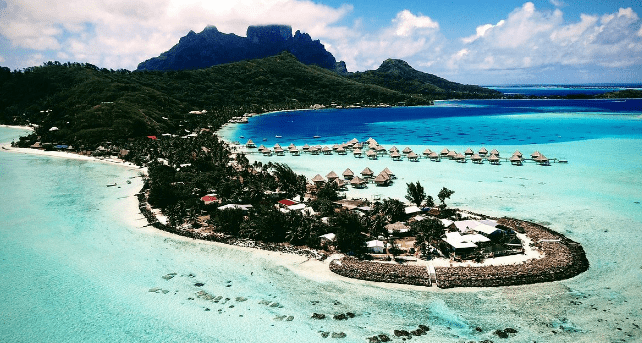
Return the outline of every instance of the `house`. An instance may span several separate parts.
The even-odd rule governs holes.
[[[218,207],[218,210],[235,209],[240,209],[244,211],[247,211],[254,206],[250,205],[251,204],[228,204],[226,205],[225,205]]]
[[[202,197],[201,196],[201,201],[203,201],[204,205],[208,205],[213,203],[215,202],[219,202],[218,198],[213,194],[209,194],[211,195],[206,195]]]
[[[385,242],[378,240],[372,240],[367,242],[366,243],[366,247],[368,252],[377,254],[381,254],[385,252],[386,246],[390,247],[390,244],[385,243]]]

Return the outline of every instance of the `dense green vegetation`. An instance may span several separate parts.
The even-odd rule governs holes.
[[[131,72],[124,70],[107,70],[88,64],[50,62],[42,66],[11,72],[5,68],[0,72],[0,122],[8,124],[22,124],[33,123],[41,126],[35,131],[43,142],[94,146],[105,141],[121,142],[129,138],[166,133],[184,134],[205,127],[218,127],[234,116],[250,112],[262,112],[280,109],[308,108],[314,104],[328,105],[335,103],[342,105],[387,103],[392,105],[402,102],[408,105],[430,104],[430,100],[422,96],[408,95],[373,85],[366,85],[350,80],[325,69],[300,63],[289,52],[277,56],[216,66],[199,70],[158,72],[154,71]],[[208,110],[206,115],[188,115],[189,110]]]
[[[469,98],[500,98],[503,96],[500,92],[478,86],[470,85],[466,85],[449,81],[431,74],[421,72],[414,69],[403,60],[387,59],[378,69],[364,72],[351,73],[348,77],[353,80],[364,83],[377,85],[409,94],[420,94],[432,99]]]
[[[599,95],[598,98],[610,98],[608,99],[617,98],[642,98],[642,90],[628,89],[626,90],[618,91],[614,92],[610,92]]]

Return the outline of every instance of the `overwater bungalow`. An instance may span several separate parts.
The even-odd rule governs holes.
[[[335,144],[332,146],[332,150],[336,150],[335,151],[341,146],[339,144]]]
[[[469,148],[465,150],[464,155],[469,157],[473,155],[474,155],[474,151],[470,148]]]
[[[430,161],[439,162],[440,160],[440,155],[435,152],[432,152],[428,157],[432,160]]]
[[[296,147],[294,143],[290,143],[290,146],[289,144],[288,149],[296,148]]]
[[[265,149],[267,148],[263,145],[261,145],[260,147],[259,145],[258,151],[261,152]]]
[[[359,143],[357,143],[353,145],[353,149],[361,149],[363,148],[363,144]]]
[[[385,172],[391,179],[394,179],[395,178],[395,174],[387,167],[381,172]]]
[[[361,173],[362,177],[367,178],[372,178],[374,174],[374,173],[370,168],[366,167]]]
[[[493,149],[490,153],[491,155],[495,155],[499,157],[500,155],[501,154],[497,151],[499,150]]]
[[[397,147],[396,149],[396,146],[393,146],[393,147],[389,149],[389,153],[392,153],[396,151],[398,152],[399,151]]]
[[[345,148],[341,146],[335,151],[340,155],[346,155],[347,153]]]
[[[523,158],[523,154],[518,150],[516,150],[513,154],[513,156],[518,156],[519,158]]]
[[[355,188],[364,188],[367,183],[367,181],[358,177],[359,176],[355,176],[350,182],[351,185]]]
[[[378,145],[375,150],[376,150],[377,154],[384,155],[388,152],[387,151],[383,146],[379,145]]]
[[[249,138],[246,144],[246,147],[249,148],[255,148],[256,146],[254,142],[250,139]]]
[[[370,159],[374,160],[377,159],[377,155],[375,151],[373,150],[369,150],[366,152],[366,156]]]
[[[356,148],[353,152],[353,155],[356,157],[360,157],[358,158],[362,157],[362,152],[361,150],[357,148],[357,150]]]
[[[428,148],[424,150],[423,155],[424,157],[429,158],[429,157],[432,152],[432,150]]]
[[[320,187],[325,183],[325,179],[319,174],[317,174],[311,181],[314,183],[317,188]]]
[[[472,159],[473,163],[481,164],[483,163],[483,159],[479,154],[475,154],[471,156],[471,161]]]
[[[515,155],[513,155],[510,159],[511,164],[514,165],[521,166],[522,164],[522,160],[521,156]]]
[[[459,163],[466,163],[466,156],[463,154],[460,153],[456,155],[454,159]]]
[[[377,141],[371,137],[370,137],[364,142],[368,144],[372,144],[374,143],[376,147],[377,143]]]
[[[350,180],[354,177],[354,173],[348,167],[342,174],[344,178],[345,179]]]
[[[488,154],[488,150],[484,147],[482,147],[478,152],[480,156],[484,157],[485,156]]]
[[[409,147],[405,147],[402,152],[403,154],[407,154],[406,155],[411,153],[412,151],[413,150]]]
[[[379,186],[388,186],[390,182],[390,178],[386,173],[382,172],[374,179],[375,184],[376,184]]]
[[[333,171],[332,171],[326,175],[326,177],[328,180],[328,182],[331,182],[339,178],[339,176]]]
[[[407,157],[409,161],[418,162],[419,156],[415,153],[411,151],[408,155]]]
[[[440,154],[442,157],[446,157],[448,155],[449,151],[447,148],[444,148],[440,153]]]
[[[310,150],[310,146],[306,143],[302,148],[302,149],[304,152],[308,152]]]
[[[453,150],[449,151],[446,155],[450,160],[454,160],[457,155],[457,152]]]
[[[337,187],[337,189],[346,189],[346,182],[338,178],[333,181],[333,182]]]
[[[299,150],[295,148],[291,149],[288,151],[290,152],[292,156],[299,156],[300,154]]]
[[[541,153],[538,157],[534,158],[535,162],[537,162],[539,165],[548,166],[550,165],[550,162],[548,158],[547,158],[542,154]]]
[[[534,159],[535,159],[540,156],[541,156],[541,153],[539,151],[535,151],[535,152],[531,154],[531,158]]]
[[[401,161],[401,154],[397,151],[390,153],[390,157],[395,161]]]
[[[354,138],[348,142],[348,144],[353,145],[357,144],[358,143],[360,142],[355,138]]]
[[[266,148],[265,148],[261,151],[264,156],[270,156],[272,155],[272,151],[270,149]]]
[[[273,147],[273,149],[280,148],[281,148],[280,144],[278,143],[276,143]]]
[[[284,150],[280,147],[278,147],[274,149],[274,153],[278,156],[284,156]]]
[[[494,165],[498,165],[500,164],[500,160],[498,156],[496,155],[490,155],[490,157],[488,159],[489,163]]]
[[[318,155],[319,153],[319,149],[318,149],[314,146],[309,148],[309,153],[313,155]]]
[[[332,153],[332,149],[330,147],[326,146],[324,146],[321,150],[324,155],[331,155]]]

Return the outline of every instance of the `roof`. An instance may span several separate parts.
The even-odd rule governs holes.
[[[479,151],[480,154],[484,154],[488,153],[488,150],[486,148],[482,147]]]
[[[343,173],[342,175],[345,176],[354,176],[354,174],[348,167]]]
[[[478,246],[477,245],[471,242],[467,241],[465,241],[463,237],[457,232],[450,232],[446,233],[446,238],[443,238],[444,241],[449,244],[454,248],[457,249],[475,248]]]
[[[370,168],[366,167],[361,173],[363,175],[373,175],[374,173]]]
[[[373,240],[366,242],[366,246],[369,248],[376,247],[385,247],[385,242],[378,240]]]
[[[395,174],[394,173],[390,171],[388,167],[387,167],[382,171],[391,176]]]
[[[357,176],[355,176],[351,181],[350,183],[354,185],[361,184],[365,183],[366,181],[362,179]]]
[[[310,181],[317,182],[323,182],[326,180],[319,174],[318,174]]]
[[[201,197],[201,199],[204,203],[208,204],[209,203],[214,202],[218,200],[216,196],[208,195]]]
[[[471,148],[467,148],[469,149],[466,149],[464,153],[467,155],[471,155],[474,154],[473,150]]]
[[[495,227],[479,223],[481,224],[473,228],[473,230],[487,235],[493,234],[495,231],[500,230]]]
[[[278,201],[278,203],[287,206],[291,206],[297,204],[299,204],[298,203],[292,200],[288,199],[285,199]]]
[[[228,205],[224,205],[217,208],[220,210],[231,209],[240,209],[246,211],[250,208],[252,208],[252,205],[246,204],[226,204]]]
[[[407,148],[404,148],[402,152],[406,154],[412,152],[412,149],[409,147],[405,147]]]
[[[295,204],[287,207],[289,208],[287,209],[292,210],[302,210],[306,208],[306,205],[304,204]]]
[[[389,176],[386,174],[382,172],[374,179],[374,182],[384,182],[389,180]]]
[[[318,237],[320,238],[326,239],[332,241],[335,239],[336,235],[337,234],[332,233],[328,233],[320,236]]]
[[[481,225],[481,223],[477,221],[473,220],[463,220],[461,221],[456,221],[453,223],[457,229],[461,232],[465,232],[471,229],[473,229],[480,225]]]
[[[333,178],[338,178],[338,175],[333,171],[332,171],[326,175],[326,178],[330,179]]]
[[[417,213],[422,211],[421,208],[420,208],[416,206],[409,206],[405,208],[405,212],[406,214],[410,214]]]

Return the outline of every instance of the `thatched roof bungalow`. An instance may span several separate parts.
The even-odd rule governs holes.
[[[355,176],[350,182],[351,185],[356,188],[363,188],[367,183],[367,181],[357,176]]]
[[[419,158],[419,157],[416,153],[411,151],[408,155],[408,157],[407,155],[408,160],[415,162],[417,162]]]
[[[488,150],[484,147],[482,147],[478,152],[481,157],[482,155],[482,157],[487,155],[488,154]]]
[[[366,167],[361,173],[361,175],[365,178],[369,178],[373,177],[374,173],[369,167]]]
[[[326,175],[326,177],[328,180],[328,182],[331,182],[339,178],[339,176],[333,171],[332,171]]]
[[[342,174],[345,179],[352,179],[354,176],[354,172],[347,168]]]

